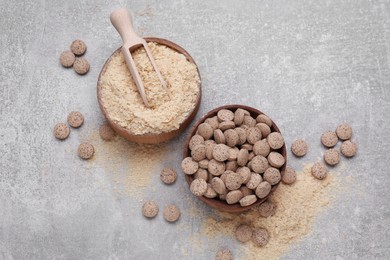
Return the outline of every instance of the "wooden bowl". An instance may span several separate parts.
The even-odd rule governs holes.
[[[167,141],[177,136],[185,130],[189,125],[195,117],[200,105],[201,99],[201,80],[199,83],[199,91],[198,95],[194,109],[190,112],[187,118],[183,121],[178,129],[168,132],[157,134],[147,134],[137,135],[132,133],[112,120],[103,104],[102,99],[101,85],[100,83],[102,74],[106,71],[108,62],[112,59],[113,55],[122,50],[119,47],[108,59],[105,63],[100,73],[97,84],[97,95],[100,108],[109,125],[121,136],[132,142],[141,143],[155,144]],[[151,37],[143,38],[148,42],[155,42],[159,44],[164,45],[182,54],[186,57],[189,62],[196,64],[192,57],[191,57],[187,51],[178,45],[170,41],[164,39]],[[199,77],[200,78],[199,68],[196,65]]]
[[[201,118],[195,123],[190,130],[187,138],[185,142],[183,154],[183,158],[189,157],[190,155],[189,143],[192,136],[195,135],[198,126],[202,123],[208,118],[216,116],[218,111],[222,109],[226,109],[234,111],[238,108],[246,109],[250,113],[252,117],[256,118],[260,114],[264,114],[264,113],[254,108],[242,105],[226,105],[214,109],[209,112]],[[197,196],[199,199],[209,206],[224,212],[235,213],[240,213],[248,210],[264,202],[276,189],[279,183],[272,186],[270,193],[266,197],[262,199],[258,199],[254,204],[244,207],[243,207],[238,203],[230,205],[223,201],[217,198],[212,199],[201,196]],[[276,151],[282,154],[285,160],[285,163],[280,169],[281,174],[283,175],[285,171],[287,162],[287,158],[286,147],[284,143],[283,147],[277,150]],[[194,175],[185,175],[186,180],[189,186],[194,179]],[[281,132],[274,122],[271,128],[272,132]]]

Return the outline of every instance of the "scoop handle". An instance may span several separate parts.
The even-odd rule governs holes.
[[[124,8],[121,8],[116,10],[111,13],[110,18],[112,24],[121,36],[123,43],[123,45],[130,44],[132,40],[132,39],[136,38],[140,38],[139,37],[135,32],[133,27],[132,18],[128,10]]]

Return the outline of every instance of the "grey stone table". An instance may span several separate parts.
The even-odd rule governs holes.
[[[92,140],[97,143],[96,130],[103,121],[96,99],[96,81],[103,63],[120,44],[120,39],[107,18],[114,8],[122,6],[134,9],[136,29],[143,35],[167,38],[186,48],[198,63],[202,78],[204,95],[198,117],[213,108],[225,104],[240,103],[259,108],[276,120],[289,144],[297,137],[307,138],[313,150],[320,149],[319,136],[323,131],[345,121],[353,125],[355,139],[359,145],[359,155],[348,164],[348,171],[356,180],[344,196],[338,198],[328,211],[315,221],[312,234],[292,248],[282,259],[390,259],[390,194],[389,190],[390,104],[390,5],[388,1],[188,1],[73,1],[12,1],[0,0],[0,46],[1,50],[0,85],[0,259],[213,259],[216,249],[214,244],[206,244],[198,251],[188,237],[200,229],[201,220],[185,210],[189,206],[206,214],[211,211],[190,194],[181,175],[176,186],[166,188],[159,182],[158,172],[165,164],[179,168],[181,149],[185,134],[163,146],[164,156],[158,155],[159,151],[150,157],[156,161],[144,166],[131,159],[140,148],[123,142],[120,149],[111,147],[116,156],[112,157],[98,144],[97,156],[107,156],[105,166],[102,158],[89,162],[80,161],[74,152],[82,140]],[[85,40],[88,46],[86,57],[91,63],[91,71],[83,78],[58,64],[58,56],[76,37]],[[173,201],[184,211],[179,225],[165,225],[161,215],[154,221],[144,221],[139,211],[142,200],[154,197],[161,206]],[[57,142],[51,133],[54,124],[65,120],[71,110],[80,110],[86,117],[85,125],[64,142]],[[148,170],[143,179],[122,180],[126,167],[132,167],[139,171],[138,177]],[[321,154],[310,153],[303,160],[289,160],[294,167],[317,160]],[[234,246],[236,242],[227,238],[217,243]],[[133,181],[139,186],[131,192]]]

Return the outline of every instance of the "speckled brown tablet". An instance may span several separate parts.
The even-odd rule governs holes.
[[[347,140],[351,138],[352,136],[352,130],[351,126],[345,123],[344,123],[340,125],[339,125],[336,130],[336,133],[339,139],[340,138],[342,140]]]
[[[251,176],[249,180],[246,184],[246,188],[247,187],[252,190],[256,189],[258,186],[262,181],[262,176],[260,174],[256,173],[251,173]]]
[[[258,115],[256,119],[257,123],[264,123],[270,127],[272,127],[272,121],[269,117],[264,114],[259,114],[261,115]]]
[[[177,174],[175,170],[167,167],[168,168],[165,168],[161,171],[160,176],[161,181],[166,184],[172,184],[176,181],[177,177]]]
[[[194,174],[198,169],[199,168],[199,164],[190,157],[184,158],[181,164],[182,169],[185,174],[190,175]]]
[[[218,129],[214,130],[214,139],[217,144],[225,144],[226,142],[225,136],[221,129]]]
[[[76,73],[80,74],[78,75],[83,75],[87,73],[89,71],[90,67],[90,65],[88,61],[84,58],[76,58],[75,63],[74,61],[73,67]]]
[[[269,239],[269,235],[267,230],[263,228],[257,228],[253,230],[252,239],[253,242],[256,246],[261,247],[265,246],[268,243]]]
[[[179,208],[176,206],[172,204],[167,206],[166,206],[163,211],[163,216],[166,221],[171,222],[175,222],[179,219],[181,214]]]
[[[67,120],[68,123],[71,127],[76,128],[80,127],[83,123],[84,122],[84,118],[82,114],[80,112],[76,111],[73,111],[68,115]]]
[[[231,172],[231,173],[227,175],[225,184],[227,189],[232,190],[236,190],[240,188],[242,184],[241,174],[235,172]]]
[[[269,155],[270,151],[270,147],[266,139],[262,139],[264,140],[257,141],[253,146],[253,151],[255,155],[260,155],[264,157],[267,157]]]
[[[193,160],[198,162],[206,158],[206,146],[202,144],[200,144],[196,146],[191,150],[191,156]]]
[[[294,169],[290,167],[286,167],[286,169],[283,175],[282,176],[282,182],[286,184],[291,184],[295,182],[296,180],[296,173]]]
[[[279,168],[284,165],[285,161],[285,158],[279,153],[275,152],[271,152],[268,156],[268,161],[270,165],[274,167]]]
[[[245,166],[247,163],[249,159],[249,154],[248,150],[244,149],[240,149],[239,153],[238,151],[237,160],[237,164],[240,166]]]
[[[219,124],[219,122],[217,116],[215,116],[211,118],[207,118],[205,121],[205,123],[208,123],[214,130],[218,128]]]
[[[250,195],[254,194],[254,191],[253,190],[248,188],[247,186],[243,185],[240,187],[240,191],[243,193],[244,197]]]
[[[267,124],[263,123],[258,123],[257,122],[256,127],[260,129],[262,136],[262,138],[266,138],[271,132],[271,130],[269,126]]]
[[[226,170],[236,171],[239,166],[238,167],[237,161],[229,161],[227,162],[226,163]]]
[[[235,124],[235,125],[240,126],[238,125],[242,125],[244,118],[245,115],[249,115],[249,112],[243,109],[239,108],[235,111],[234,116],[234,120],[233,120]],[[245,113],[248,112],[248,114]]]
[[[252,235],[253,232],[251,227],[247,225],[243,224],[243,225],[238,226],[235,231],[235,235],[237,239],[238,240],[243,243],[247,242],[251,239]]]
[[[226,168],[225,163],[217,161],[218,160],[213,159],[211,161],[210,159],[208,166],[208,170],[211,174],[215,176],[219,176],[222,175]]]
[[[216,145],[216,142],[214,140],[208,139],[210,140],[205,140],[204,143],[204,145],[208,146],[209,145]]]
[[[262,181],[257,187],[255,191],[255,194],[260,198],[264,198],[270,193],[271,187],[270,183],[266,182],[268,181]]]
[[[54,133],[54,135],[57,139],[62,140],[66,139],[68,137],[70,133],[70,129],[69,128],[66,124],[62,123],[57,123],[59,124],[56,124],[53,131]]]
[[[206,147],[206,156],[208,160],[214,159],[213,158],[213,150],[216,144],[214,140],[206,140],[204,143],[204,144]]]
[[[73,41],[70,47],[70,49],[75,55],[79,56],[83,55],[86,51],[87,47],[85,43],[83,41],[79,40],[74,40],[76,41]]]
[[[225,183],[226,183],[226,178],[228,174],[235,173],[232,171],[226,170],[220,177],[221,180]]]
[[[189,142],[189,149],[191,150],[196,146],[200,144],[204,144],[205,142],[204,138],[201,136],[197,134],[193,135],[195,136],[192,136]]]
[[[207,182],[203,179],[196,179],[192,181],[190,187],[191,192],[196,196],[201,196],[205,194],[207,190]]]
[[[233,256],[231,251],[227,249],[222,249],[217,252],[216,257],[215,259],[218,260],[233,260]]]
[[[237,132],[233,129],[229,129],[224,132],[226,144],[227,145],[231,147],[234,147],[239,141],[239,137]]]
[[[260,216],[266,218],[267,218],[274,215],[276,211],[276,206],[271,201],[267,200],[266,201],[259,205],[256,209]]]
[[[226,201],[227,189],[224,194],[219,194],[218,196],[220,200],[225,201]]]
[[[337,144],[338,140],[336,133],[332,131],[326,131],[321,137],[321,143],[326,147],[333,147]]]
[[[334,149],[329,149],[324,152],[324,161],[329,165],[333,166],[339,163],[340,161],[340,156],[338,151]]]
[[[328,171],[325,165],[324,165],[320,162],[318,162],[314,164],[311,169],[311,172],[314,177],[321,180],[325,178],[327,174]]]
[[[208,167],[209,161],[208,159],[204,159],[198,162],[200,168],[207,169]]]
[[[265,171],[269,166],[267,158],[264,157],[260,155],[256,155],[251,161],[251,167],[250,167],[254,172],[259,173],[264,173]]]
[[[284,139],[282,135],[278,132],[273,132],[268,135],[267,140],[270,147],[271,148],[275,150],[280,149],[284,144]]]
[[[356,154],[357,150],[357,145],[353,142],[349,140],[342,142],[340,149],[342,154],[346,157],[352,157]]]
[[[275,185],[280,182],[281,178],[281,175],[279,170],[275,168],[271,167],[268,167],[264,173],[263,178],[263,179],[268,182],[272,185]]]
[[[262,137],[260,129],[256,127],[250,127],[247,132],[247,142],[253,145],[255,143],[260,140],[261,140]]]
[[[246,143],[242,145],[241,148],[244,149],[249,150],[247,151],[252,151],[253,149],[253,145],[248,143]]]
[[[242,207],[244,207],[254,204],[257,200],[257,199],[256,195],[246,195],[248,196],[244,196],[239,202]]]
[[[229,204],[234,204],[240,201],[243,197],[243,195],[241,191],[239,190],[234,190],[229,192],[228,192],[226,196],[226,202]]]
[[[298,157],[302,157],[303,156],[307,153],[308,149],[308,146],[306,142],[302,139],[298,139],[293,142],[291,146],[291,150],[294,155]]]
[[[211,184],[211,180],[215,177],[210,173],[208,173],[208,179],[207,177],[208,181],[208,184]]]
[[[251,172],[249,168],[244,166],[245,167],[239,167],[236,171],[241,177],[243,185],[244,184],[248,183],[251,177]]]
[[[229,157],[229,147],[227,145],[223,144],[217,144],[213,149],[213,158],[218,161],[222,162],[228,159]]]
[[[75,61],[75,55],[70,51],[65,51],[61,53],[60,58],[60,62],[63,67],[67,68],[72,67]]]
[[[207,198],[213,198],[217,197],[218,194],[216,192],[212,187],[210,183],[207,183],[207,190],[205,194],[203,195]]]
[[[226,191],[226,187],[224,182],[218,177],[214,177],[211,181],[211,183],[210,183],[212,188],[219,194],[224,194]]]
[[[206,181],[208,180],[208,178],[209,174],[207,169],[199,168],[195,174],[194,175],[194,179],[202,179]]]
[[[105,125],[100,126],[99,130],[99,134],[101,138],[105,141],[110,141],[114,139],[117,135],[115,131],[107,124],[103,124]]]
[[[233,129],[237,132],[239,139],[239,140],[237,144],[240,145],[244,144],[246,141],[247,135],[246,130],[240,127]]]
[[[233,121],[224,121],[219,124],[219,128],[221,131],[225,131],[229,129],[234,129],[235,127],[235,125]]]
[[[244,116],[243,125],[245,125],[249,127],[254,127],[256,124],[256,120],[249,115],[246,115]]]
[[[142,211],[143,216],[147,218],[153,218],[158,215],[159,209],[159,208],[155,201],[148,201],[143,204]]]
[[[198,126],[198,134],[204,138],[204,140],[206,140],[210,139],[213,135],[214,129],[207,123],[203,123]]]
[[[252,165],[251,167],[252,161],[252,160],[248,162],[246,166],[252,170]],[[252,159],[253,159],[253,158],[252,157]]]
[[[237,147],[232,148],[231,146],[229,149],[229,154],[228,161],[233,161],[237,160],[237,158],[239,150]]]
[[[226,109],[222,109],[218,111],[217,115],[218,119],[220,122],[227,121],[233,121],[234,117],[234,113],[231,111]]]
[[[256,156],[253,151],[249,153],[249,161],[250,161]]]
[[[92,157],[94,154],[94,148],[92,144],[85,142],[83,143],[81,143],[78,148],[78,156],[81,158],[86,160],[92,158]]]

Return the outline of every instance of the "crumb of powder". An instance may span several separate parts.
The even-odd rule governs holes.
[[[337,177],[331,173],[323,180],[318,180],[312,177],[311,172],[311,165],[305,165],[303,172],[297,174],[297,181],[291,185],[280,184],[278,188],[272,195],[270,200],[275,203],[277,209],[275,215],[267,218],[260,217],[256,207],[248,212],[237,215],[226,213],[215,212],[216,217],[210,217],[205,220],[201,233],[209,237],[213,237],[222,234],[233,237],[236,227],[243,223],[256,227],[262,227],[268,230],[270,237],[269,243],[264,247],[256,247],[251,241],[242,245],[244,255],[243,259],[277,259],[288,251],[289,247],[310,233],[316,216],[328,206],[332,200],[335,189],[339,187]]]
[[[123,196],[142,197],[145,188],[149,187],[154,177],[159,174],[158,167],[160,166],[160,162],[164,160],[166,152],[166,144],[152,145],[131,143],[119,136],[109,142],[104,141],[100,138],[98,130],[92,133],[87,139],[92,142],[96,150],[93,163],[98,165],[104,169],[107,176],[111,181],[112,185],[112,190],[119,195]]]

